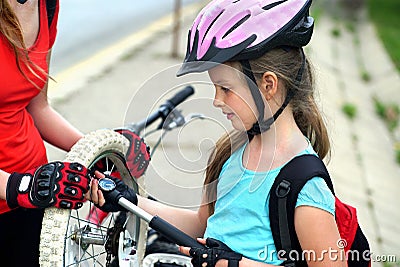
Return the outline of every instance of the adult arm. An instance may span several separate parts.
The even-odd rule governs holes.
[[[33,99],[32,99],[27,108],[28,111],[31,115],[35,123],[35,125],[39,131],[43,139],[47,142],[65,151],[69,151],[74,144],[84,135],[74,127],[64,118],[56,111],[49,105],[47,95],[48,86],[48,82],[47,82],[40,93]],[[51,52],[50,51],[47,57],[47,62],[50,62]]]

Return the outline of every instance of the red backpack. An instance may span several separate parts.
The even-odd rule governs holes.
[[[311,155],[301,155],[293,159],[281,169],[271,188],[269,208],[270,223],[274,241],[278,255],[281,259],[285,259],[284,266],[307,266],[301,247],[295,231],[294,222],[294,214],[297,198],[299,193],[307,181],[315,177],[319,177],[323,178],[333,194],[335,195],[331,179],[324,163],[317,156]],[[348,267],[367,267],[371,265],[370,250],[368,242],[359,225],[355,208],[342,202],[335,196],[335,215],[336,221],[341,238],[338,242],[338,246],[344,249],[344,255],[347,257]]]

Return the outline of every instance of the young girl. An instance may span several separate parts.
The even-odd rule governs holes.
[[[258,0],[228,1],[223,0],[214,0],[207,5],[196,18],[189,33],[188,47],[185,61],[178,74],[207,71],[215,87],[214,106],[220,109],[231,122],[234,129],[232,133],[224,136],[218,141],[207,168],[202,203],[197,211],[169,207],[135,195],[131,193],[125,195],[142,208],[165,219],[193,237],[203,237],[198,241],[207,245],[207,249],[180,248],[181,252],[191,256],[194,266],[263,266],[283,264],[274,245],[269,219],[269,191],[280,169],[295,156],[303,154],[316,154],[323,159],[329,152],[330,146],[325,126],[314,99],[312,71],[302,49],[310,40],[313,28],[313,20],[308,14],[311,0],[262,1]],[[346,263],[329,256],[326,252],[339,249],[337,243],[340,237],[335,221],[334,197],[322,178],[315,177],[304,186],[297,201],[295,215],[295,229],[303,251],[313,251],[318,259],[306,258],[308,266],[345,266]],[[97,190],[97,181],[93,180],[92,193],[94,202],[102,206],[105,202],[102,192]],[[105,207],[111,205],[108,201]]]

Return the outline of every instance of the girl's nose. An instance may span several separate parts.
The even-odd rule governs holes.
[[[216,98],[214,98],[213,102],[213,106],[217,108],[221,108],[223,106],[223,102],[220,100]]]
[[[217,108],[221,108],[224,104],[223,100],[221,98],[220,93],[219,95],[218,91],[216,91],[215,94],[213,102],[213,106]]]

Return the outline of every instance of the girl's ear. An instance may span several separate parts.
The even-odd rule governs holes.
[[[270,100],[277,93],[278,87],[278,79],[277,75],[273,72],[272,72],[269,71],[264,73],[261,79],[260,89],[262,93],[266,100]]]

